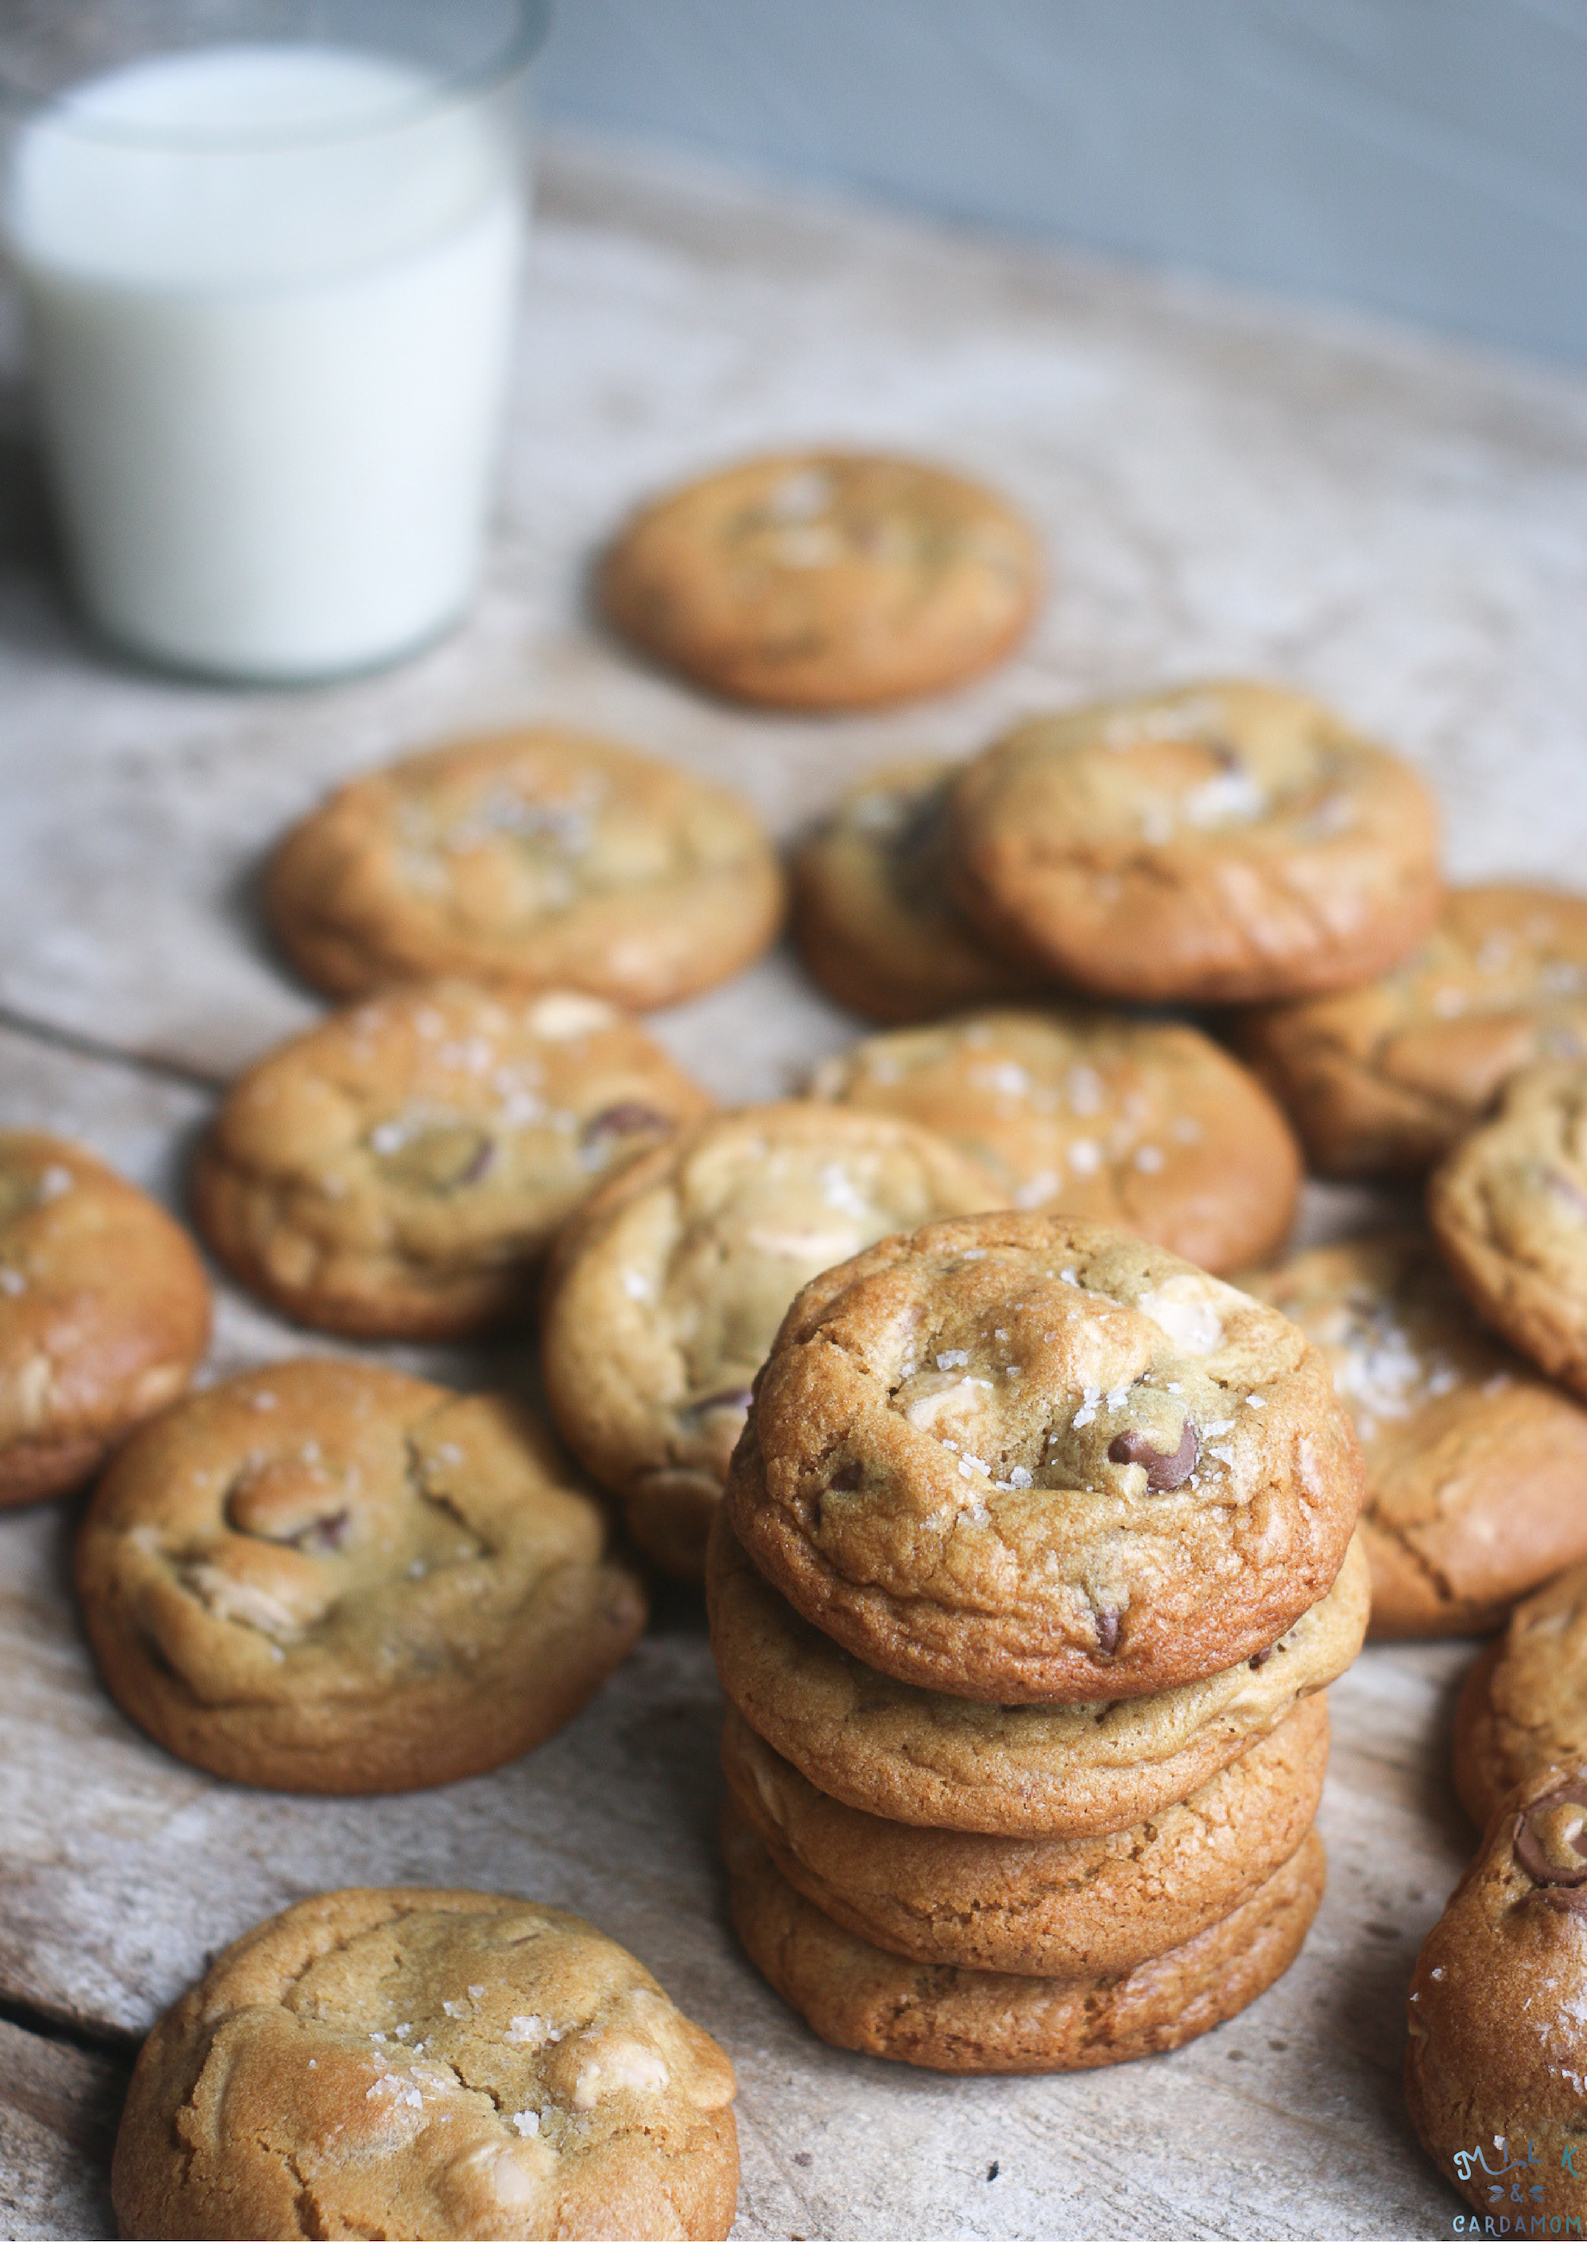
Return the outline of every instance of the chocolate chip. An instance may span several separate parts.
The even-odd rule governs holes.
[[[454,1180],[456,1186],[466,1186],[480,1182],[494,1166],[497,1153],[495,1140],[483,1136],[478,1147],[470,1159]]]
[[[696,1417],[718,1411],[747,1412],[753,1400],[753,1390],[745,1386],[722,1391],[702,1399],[689,1408]]]
[[[848,1459],[839,1466],[830,1479],[828,1486],[833,1492],[846,1493],[857,1490],[861,1485],[864,1477],[862,1464],[858,1460]]]
[[[1120,1614],[1109,1607],[1096,1610],[1094,1617],[1099,1649],[1110,1656],[1117,1648],[1120,1635]]]
[[[1553,1889],[1575,1889],[1587,1885],[1587,1777],[1577,1777],[1539,1799],[1515,1819],[1512,1844],[1516,1861],[1537,1886]],[[1577,1907],[1562,1901],[1560,1907]]]
[[[350,1513],[346,1507],[335,1513],[318,1518],[288,1539],[294,1547],[303,1552],[333,1552],[342,1548],[350,1523]]]
[[[639,1101],[621,1101],[599,1112],[583,1125],[580,1140],[581,1145],[588,1148],[608,1138],[664,1131],[674,1127],[672,1118]]]
[[[1115,1464],[1139,1464],[1145,1467],[1148,1488],[1161,1491],[1176,1489],[1195,1471],[1200,1446],[1194,1427],[1187,1418],[1183,1425],[1177,1449],[1171,1454],[1160,1451],[1149,1434],[1139,1430],[1129,1430],[1115,1437],[1109,1446],[1107,1456]]]
[[[1249,1668],[1253,1671],[1259,1670],[1271,1656],[1274,1647],[1270,1646],[1252,1655],[1248,1663]]]

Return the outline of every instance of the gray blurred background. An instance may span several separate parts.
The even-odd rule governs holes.
[[[768,177],[848,190],[919,211],[1047,236],[1070,246],[1248,282],[1295,297],[1357,306],[1522,352],[1587,362],[1587,0],[559,0],[544,78],[548,120],[628,142],[691,152]]]

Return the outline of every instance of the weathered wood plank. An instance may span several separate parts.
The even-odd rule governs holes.
[[[116,2233],[108,2195],[108,2166],[130,2061],[51,2040],[0,2019],[0,2234],[12,2239],[113,2237]]]

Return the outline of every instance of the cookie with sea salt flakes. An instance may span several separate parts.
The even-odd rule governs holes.
[[[1328,1755],[1328,1710],[1321,1694],[1303,1702],[1276,1727],[1185,1799],[1122,1831],[1088,1838],[984,1835],[900,1824],[869,1815],[823,1795],[730,1710],[723,1738],[722,1763],[737,1812],[766,1848],[782,1877],[829,1918],[877,1947],[920,1963],[1060,1979],[1128,1972],[1223,1920],[1296,1852],[1306,1838],[1318,1806]]]
[[[330,1330],[376,1336],[445,1338],[474,1332],[525,1306],[533,1264],[557,1227],[608,1171],[713,1104],[639,1027],[598,998],[444,981],[403,987],[340,1013],[266,1055],[233,1088],[200,1149],[193,1178],[194,1209],[208,1241],[244,1282],[298,1321]]]
[[[566,1440],[600,1482],[624,1499],[629,1530],[641,1548],[682,1579],[700,1579],[705,1539],[758,1370],[794,1295],[809,1278],[888,1234],[997,1203],[999,1192],[984,1170],[917,1124],[789,1101],[707,1118],[636,1160],[585,1203],[558,1239],[547,1274],[541,1321],[542,1369],[548,1401]]]
[[[1360,1530],[1373,1570],[1372,1637],[1465,1635],[1496,1627],[1516,1598],[1587,1553],[1587,1411],[1482,1329],[1425,1234],[1398,1230],[1310,1251],[1270,1271],[1244,1275],[1240,1283],[1298,1323],[1327,1356],[1340,1395],[1351,1415],[1365,1464],[1366,1492]]]
[[[843,2048],[957,2075],[1047,2073],[1119,2063],[1181,2046],[1241,2011],[1287,1970],[1302,1946],[1324,1890],[1325,1856],[1315,1833],[1224,1920],[1131,1971],[1057,1979],[925,1964],[884,1951],[830,1920],[781,1876],[762,1844],[729,1810],[723,1820],[732,1919],[751,1961],[822,2039]]]
[[[1268,1651],[1202,1680],[1155,1695],[1084,1703],[999,1704],[926,1691],[867,1667],[798,1615],[755,1569],[720,1513],[709,1537],[707,1587],[713,1655],[725,1693],[753,1729],[820,1791],[875,1818],[969,1832],[1066,1838],[1118,1832],[1189,1796],[1348,1668],[1361,1648],[1369,1611],[1370,1574],[1359,1536],[1353,1537],[1336,1583]]]
[[[1431,793],[1412,767],[1354,734],[1321,705],[1277,686],[1212,680],[1170,692],[1092,705],[1025,723],[969,764],[952,794],[953,895],[988,939],[1080,990],[1127,1000],[1245,1003],[1348,988],[1395,965],[1425,936],[1439,906],[1438,823]]]
[[[1515,1606],[1505,1632],[1488,1647],[1469,1672],[1457,1710],[1454,1767],[1457,1790],[1474,1823],[1485,1825],[1501,1797],[1542,1766],[1587,1760],[1587,1564],[1577,1564]]]
[[[1041,554],[1031,529],[993,493],[944,469],[903,458],[838,449],[754,457],[661,496],[632,517],[607,553],[600,579],[603,607],[618,629],[649,654],[720,695],[779,708],[819,710],[880,704],[948,690],[1007,654],[1028,627],[1041,588]]]
[[[1529,885],[1496,884],[1451,889],[1424,944],[1397,968],[1356,990],[1250,1011],[1235,1024],[1239,1047],[1284,1104],[1305,1144],[1310,1166],[1324,1176],[1417,1175],[1444,1156],[1486,1112],[1507,1080],[1532,1062],[1587,1057],[1587,899]]]
[[[58,1495],[84,1481],[128,1431],[185,1390],[209,1343],[210,1291],[201,1261],[186,1233],[155,1203],[79,1146],[39,1132],[0,1131],[0,1508]]]
[[[752,1559],[803,1615],[872,1667],[938,1691],[1001,1702],[1094,1700],[1164,1691],[1266,1651],[1337,1577],[1363,1496],[1361,1456],[1322,1354],[1279,1313],[1140,1239],[1076,1219],[1009,1212],[948,1221],[884,1242],[811,1282],[793,1304],[762,1374],[724,1493],[731,1523]]]
[[[733,2066],[713,2039],[679,2011],[636,1959],[580,1917],[516,1897],[444,1889],[348,1889],[304,1899],[235,1940],[149,2034],[133,2073],[112,2167],[112,2193],[122,2236],[287,2239],[309,2237],[722,2239],[732,2226],[738,2182]]]
[[[1496,1117],[1466,1137],[1435,1173],[1429,1185],[1428,1211],[1440,1249],[1478,1314],[1546,1372],[1587,1397],[1587,1062],[1540,1064],[1510,1080]]]
[[[811,1094],[866,1111],[900,1114],[934,1129],[988,1167],[1001,1183],[1000,1198],[1021,1209],[1053,1209],[1125,1227],[1217,1273],[1278,1250],[1293,1223],[1301,1181],[1299,1151],[1281,1113],[1251,1075],[1194,1028],[1080,1007],[997,1010],[872,1037],[819,1064]]]
[[[125,1712],[175,1754],[232,1781],[312,1792],[373,1793],[437,1785],[493,1768],[544,1741],[590,1699],[630,1650],[645,1623],[645,1598],[632,1574],[606,1560],[603,1510],[573,1476],[541,1422],[507,1396],[467,1396],[378,1367],[311,1358],[268,1366],[187,1399],[138,1432],[98,1485],[78,1539],[76,1580],[85,1626],[106,1684]]]
[[[1421,1949],[1409,1995],[1405,2085],[1410,2119],[1439,2171],[1490,2221],[1493,2235],[1556,2234],[1556,2222],[1575,2233],[1587,2216],[1587,2137],[1582,2112],[1583,2018],[1587,2013],[1587,1763],[1576,1759],[1539,1770],[1503,1798],[1490,1822],[1480,1851]]]
[[[344,784],[287,834],[267,868],[265,899],[277,939],[306,979],[336,996],[358,997],[390,984],[441,975],[504,978],[537,990],[574,989],[638,1011],[666,1005],[726,980],[757,957],[775,937],[783,909],[783,880],[772,848],[748,808],[729,791],[622,746],[561,728],[541,727],[465,741],[416,754]]]
[[[809,971],[841,1003],[878,1021],[904,1023],[931,1019],[965,1006],[1034,994],[1045,978],[990,949],[946,896],[947,795],[958,764],[935,758],[916,758],[885,767],[853,785],[800,848],[793,861],[793,933]]]

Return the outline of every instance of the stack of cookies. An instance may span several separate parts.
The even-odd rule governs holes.
[[[1241,2009],[1283,1972],[1299,1950],[1323,1889],[1323,1851],[1311,1828],[1328,1748],[1323,1687],[1354,1659],[1367,1623],[1368,1569],[1352,1534],[1362,1493],[1360,1456],[1322,1355],[1280,1314],[1136,1236],[1068,1217],[1011,1213],[948,1220],[885,1241],[807,1284],[782,1324],[732,1463],[707,1562],[713,1645],[728,1699],[726,1849],[735,1921],[752,1959],[820,2034],[839,2045],[953,2072],[1041,2071],[1104,2064],[1179,2045]]]

